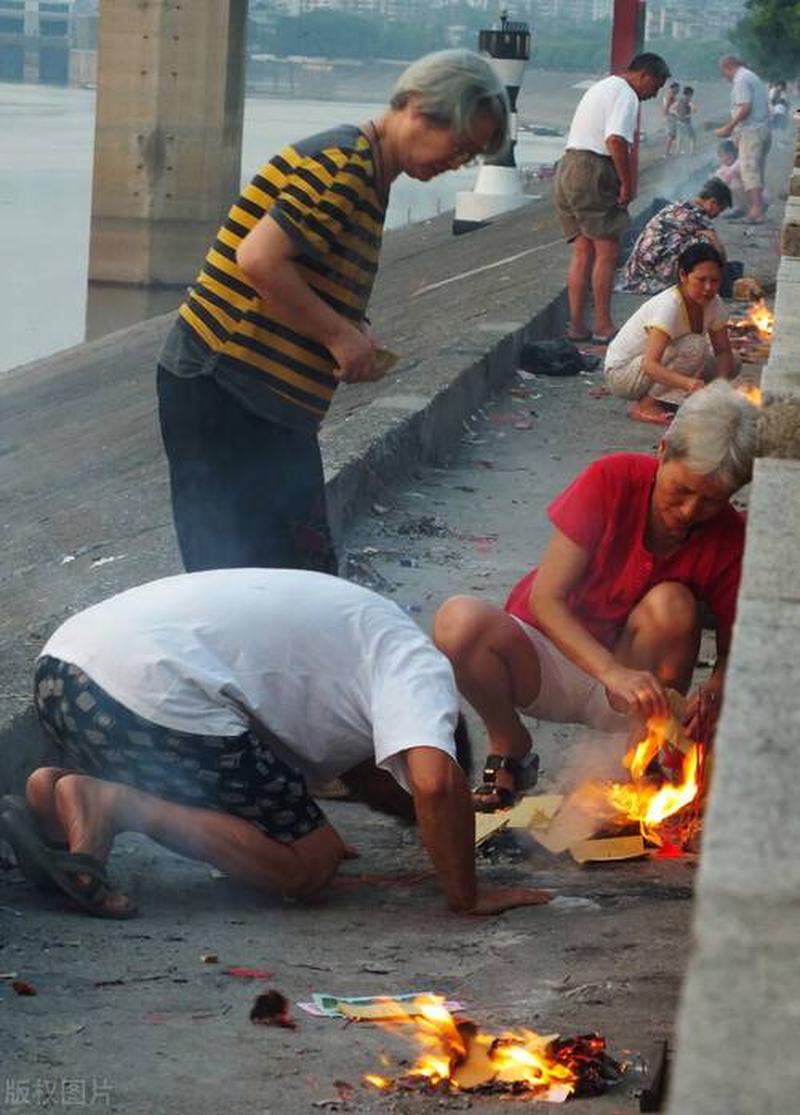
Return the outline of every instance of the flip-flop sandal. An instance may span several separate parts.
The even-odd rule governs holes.
[[[489,813],[510,808],[515,802],[523,790],[533,788],[539,779],[539,755],[531,749],[522,761],[496,754],[489,754],[485,761],[483,773],[483,782],[473,790],[474,807],[476,811]],[[514,778],[514,790],[496,784],[496,774],[498,770],[508,771]],[[476,801],[477,796],[495,797],[494,803]]]
[[[565,339],[575,344],[588,342],[592,340],[592,334],[590,330],[580,334],[572,334],[568,331],[565,335]]]
[[[619,331],[615,330],[612,334],[604,335],[592,334],[591,339],[592,343],[601,346],[608,346],[615,338]]]
[[[116,910],[107,907],[106,900],[115,893],[106,875],[104,864],[91,855],[61,851],[50,847],[36,831],[31,819],[13,808],[0,811],[0,830],[11,845],[19,862],[24,862],[49,879],[54,886],[93,916],[117,920],[126,920],[138,915],[138,910],[133,903]],[[89,883],[82,886],[75,879],[78,874],[89,875]]]
[[[69,852],[69,847],[66,843],[49,841],[39,818],[29,805],[25,798],[18,795],[4,795],[0,800],[0,814],[9,813],[14,817],[17,827],[27,825],[45,845],[59,852]],[[19,871],[24,877],[40,889],[52,891],[58,889],[48,874],[42,871],[35,862],[28,860],[23,850],[13,845]]]

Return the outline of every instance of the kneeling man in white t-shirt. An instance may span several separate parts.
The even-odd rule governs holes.
[[[484,915],[547,901],[545,893],[519,888],[476,887],[473,806],[463,766],[468,767],[468,740],[458,755],[458,701],[451,665],[417,625],[395,604],[362,587],[331,576],[296,570],[234,569],[180,575],[148,583],[108,599],[68,619],[48,641],[36,665],[36,712],[56,744],[62,764],[37,770],[28,779],[26,799],[7,797],[0,800],[0,827],[15,850],[22,871],[37,882],[56,886],[92,915],[125,918],[137,913],[132,901],[112,888],[104,868],[117,833],[131,830],[265,890],[297,898],[315,894],[331,880],[348,850],[308,792],[308,785],[340,777],[359,800],[417,823],[451,910]]]

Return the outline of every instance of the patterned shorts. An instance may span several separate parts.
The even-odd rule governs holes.
[[[172,802],[234,815],[254,824],[269,837],[287,844],[317,829],[326,819],[309,794],[303,774],[274,754],[263,738],[249,730],[236,737],[203,736],[169,729],[142,718],[112,698],[77,666],[46,656],[38,660],[33,697],[41,723],[54,739],[65,767],[110,781],[123,783]]]

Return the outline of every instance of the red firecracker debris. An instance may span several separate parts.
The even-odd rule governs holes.
[[[11,986],[15,993],[20,996],[36,996],[38,992],[35,986],[26,980],[18,979],[12,981]]]
[[[243,967],[227,967],[223,969],[224,974],[243,979],[260,979],[267,980],[272,978],[274,974],[273,972],[259,968]]]

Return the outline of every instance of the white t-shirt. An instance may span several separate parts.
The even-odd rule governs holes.
[[[767,88],[758,76],[751,70],[741,64],[736,71],[732,81],[731,98],[731,107],[733,112],[743,104],[751,104],[751,110],[748,116],[738,124],[735,130],[740,131],[752,128],[765,126],[769,125],[770,111],[769,100]]]
[[[610,155],[605,141],[612,135],[619,135],[631,144],[634,140],[639,110],[639,101],[637,95],[625,79],[612,75],[597,82],[588,89],[581,99],[575,111],[566,143],[566,149],[587,150],[606,156]]]
[[[628,320],[608,347],[605,362],[606,370],[628,365],[635,358],[644,354],[648,331],[657,327],[674,341],[693,332],[684,301],[677,284],[663,291],[646,301]],[[726,326],[727,314],[723,300],[718,295],[704,307],[703,324],[703,333],[714,332]]]
[[[400,606],[356,584],[325,574],[297,570],[237,569],[186,574],[154,581],[116,595],[68,619],[52,636],[41,652],[80,667],[105,691],[130,710],[159,725],[195,734],[237,736],[257,722],[271,729],[286,748],[283,756],[316,782],[330,779],[370,758],[408,789],[403,751],[414,746],[431,746],[455,757],[454,733],[458,700],[451,664]]]

